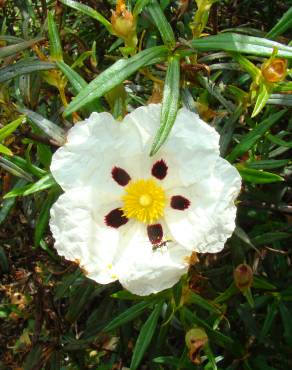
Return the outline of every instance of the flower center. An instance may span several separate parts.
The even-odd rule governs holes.
[[[142,179],[134,182],[130,181],[130,183],[126,186],[125,190],[125,194],[122,196],[123,206],[121,209],[127,218],[133,218],[139,221],[147,224],[151,224],[156,221],[163,216],[166,200],[165,191],[152,179],[146,180]]]

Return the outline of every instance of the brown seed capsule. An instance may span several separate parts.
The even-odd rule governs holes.
[[[240,291],[244,292],[250,288],[252,284],[253,280],[253,272],[250,266],[246,264],[241,264],[236,267],[236,268],[233,273],[234,277],[235,284]]]
[[[264,63],[263,64],[261,68],[262,74],[264,78],[267,82],[274,83],[281,81],[285,78],[287,71],[287,61],[286,59],[278,58],[271,58]]]
[[[189,357],[191,361],[195,364],[199,365],[201,362],[200,353],[203,347],[207,344],[208,340],[208,337],[204,329],[200,328],[194,328],[189,330],[186,334],[185,338],[186,344],[189,350]]]

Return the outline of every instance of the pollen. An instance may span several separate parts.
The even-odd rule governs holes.
[[[164,215],[164,210],[166,202],[166,198],[164,190],[152,179],[147,180],[141,179],[136,181],[132,181],[126,186],[124,195],[122,196],[123,206],[121,209],[125,217],[135,219],[146,224],[151,224],[156,221]]]

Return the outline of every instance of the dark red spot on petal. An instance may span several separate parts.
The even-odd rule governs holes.
[[[161,224],[155,224],[151,225],[148,225],[147,227],[147,231],[148,237],[151,243],[154,244],[158,244],[162,241],[163,235],[163,230]]]
[[[188,208],[190,206],[191,202],[186,198],[180,195],[175,195],[177,196],[172,196],[170,206],[174,209],[180,210],[184,210]]]
[[[156,177],[157,179],[161,180],[165,178],[167,174],[168,167],[163,159],[162,159],[158,161],[152,166],[151,174],[152,172],[152,176]]]
[[[116,208],[108,213],[105,217],[105,221],[106,225],[114,228],[118,228],[128,222],[128,218],[123,215],[123,211],[119,208]]]
[[[123,169],[119,167],[114,167],[112,170],[112,176],[113,178],[118,184],[122,186],[126,186],[129,182],[131,179],[128,173]]]

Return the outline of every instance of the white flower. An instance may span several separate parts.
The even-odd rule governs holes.
[[[174,126],[166,143],[154,157],[149,157],[150,148],[155,134],[159,126],[161,105],[151,105],[137,109],[126,116],[122,122],[118,122],[108,113],[94,113],[86,120],[77,124],[69,131],[66,144],[54,154],[51,167],[52,174],[65,192],[52,207],[50,225],[55,241],[55,246],[59,254],[70,260],[77,260],[87,273],[88,277],[104,285],[118,279],[124,287],[135,294],[144,295],[158,292],[174,285],[187,270],[189,258],[193,251],[215,253],[220,251],[234,230],[236,210],[234,201],[240,189],[241,181],[236,169],[219,156],[219,135],[195,114],[184,108],[179,111]]]

